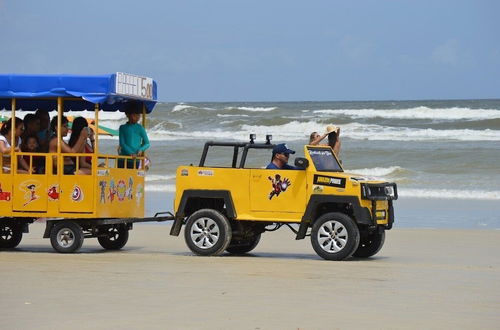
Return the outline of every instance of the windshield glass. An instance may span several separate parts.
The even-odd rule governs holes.
[[[333,155],[332,149],[328,147],[329,148],[308,148],[309,155],[311,156],[312,160],[317,171],[343,172],[343,171],[337,160]]]

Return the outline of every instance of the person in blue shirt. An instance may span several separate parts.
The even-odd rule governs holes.
[[[138,123],[141,117],[141,110],[138,103],[134,102],[130,102],[125,111],[128,121],[127,123],[119,127],[119,142],[120,146],[119,151],[120,155],[136,157],[140,157],[144,156],[144,152],[150,147],[150,143],[144,127]],[[134,161],[130,159],[127,162],[127,168],[134,168]],[[124,167],[123,160],[119,160],[118,167]],[[139,168],[139,161],[136,159],[136,168]]]
[[[267,165],[266,169],[273,169],[294,170],[298,168],[287,164],[290,154],[295,154],[295,151],[290,149],[284,144],[278,144],[273,147],[272,158],[271,162]]]

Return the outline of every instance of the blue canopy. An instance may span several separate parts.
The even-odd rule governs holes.
[[[99,103],[102,110],[109,111],[124,111],[126,103],[133,100],[145,105],[147,113],[151,113],[157,101],[157,83],[152,81],[152,90],[148,99],[131,95],[117,94],[116,87],[117,74],[85,76],[81,75],[35,75],[13,74],[0,74],[0,109],[11,109],[11,99],[16,97],[16,110],[34,111],[38,109],[44,109],[50,111],[57,109],[56,97],[64,97],[79,98],[83,100],[64,100],[64,111],[94,110],[94,104]]]

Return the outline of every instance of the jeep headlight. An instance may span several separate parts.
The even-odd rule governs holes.
[[[390,197],[391,199],[395,197],[395,193],[394,186],[390,185],[392,186],[385,186],[384,189],[386,196]]]

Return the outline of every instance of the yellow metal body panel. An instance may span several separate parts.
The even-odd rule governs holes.
[[[91,175],[58,175],[47,169],[46,174],[32,174],[0,173],[0,217],[18,217],[109,218],[122,217],[127,218],[136,217],[140,218],[144,217],[145,185],[145,172],[140,169],[126,169],[110,167],[94,167]],[[118,156],[108,155],[93,155],[93,162],[97,162],[99,158],[114,159],[113,167]],[[52,154],[43,154],[47,159],[47,168],[52,168]]]
[[[26,212],[30,211],[47,212],[47,195],[45,192],[47,189],[47,179],[45,175],[13,174],[13,189],[12,210],[17,211]]]
[[[236,212],[236,220],[267,221],[296,223],[301,221],[311,196],[316,195],[355,196],[362,207],[372,210],[372,200],[361,199],[361,187],[359,181],[350,178],[355,175],[343,172],[321,172],[317,171],[311,158],[304,147],[305,158],[309,160],[309,167],[304,170],[287,170],[232,168],[220,168],[189,166],[182,166],[177,169],[176,184],[176,195],[174,205],[175,213],[179,210],[183,192],[187,190],[225,190],[230,192]],[[378,212],[377,216],[385,215],[383,219],[377,220],[378,224],[383,225],[388,224],[388,201],[375,201]],[[314,184],[314,176],[319,176],[316,182],[326,181],[332,178],[336,180],[345,180],[345,186],[341,187],[330,186],[325,184]],[[362,181],[372,183],[382,183],[379,181]]]
[[[140,170],[109,168],[99,168],[97,177],[98,181],[95,196],[97,203],[96,216],[100,218],[113,217],[121,217],[125,218],[138,217],[144,217],[144,203],[145,197],[144,190],[145,184],[144,171]]]

